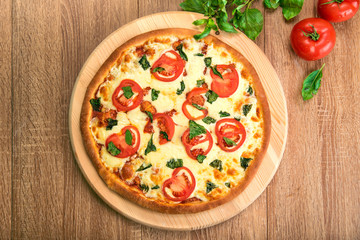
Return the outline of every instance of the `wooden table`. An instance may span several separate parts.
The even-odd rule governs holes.
[[[281,11],[264,11],[261,0],[255,3],[264,13],[264,29],[256,42],[269,58],[278,73],[285,91],[289,115],[289,129],[287,146],[281,165],[273,180],[266,190],[254,203],[235,218],[211,228],[189,232],[172,232],[153,229],[128,220],[107,206],[88,185],[75,162],[69,142],[68,121],[68,110],[71,91],[77,75],[86,59],[96,46],[109,34],[124,24],[139,17],[162,11],[179,10],[180,0],[104,0],[100,1],[76,0],[46,0],[42,1],[20,0],[0,0],[0,79],[1,87],[0,122],[1,153],[0,170],[0,238],[44,238],[145,239],[296,239],[300,238],[315,239],[330,238],[353,239],[360,238],[360,159],[360,117],[358,104],[360,100],[360,27],[360,13],[348,22],[333,25],[337,32],[337,43],[332,53],[324,59],[316,62],[307,62],[298,58],[291,49],[288,36],[294,24],[301,19],[316,16],[315,1],[306,1],[302,11],[296,19],[286,23],[281,15]],[[326,62],[322,85],[315,99],[304,102],[300,95],[303,79],[311,72],[319,67]]]

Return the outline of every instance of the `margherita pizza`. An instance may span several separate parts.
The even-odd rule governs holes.
[[[99,70],[88,87],[81,112],[81,129],[86,149],[100,175],[109,187],[124,197],[146,208],[167,213],[193,213],[216,207],[238,196],[250,182],[257,170],[267,149],[270,135],[270,112],[264,91],[255,70],[241,54],[231,47],[212,36],[196,41],[193,37],[195,31],[184,29],[166,29],[149,32],[135,37],[116,49]]]

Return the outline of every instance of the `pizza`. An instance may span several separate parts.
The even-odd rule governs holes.
[[[187,29],[163,29],[145,33],[135,37],[116,49],[100,68],[88,86],[81,111],[80,125],[85,148],[97,171],[109,188],[138,205],[157,211],[167,213],[192,213],[211,209],[227,202],[239,195],[251,181],[259,167],[268,147],[271,124],[270,113],[265,93],[256,72],[250,63],[235,49],[212,36],[197,41],[192,36],[198,32]]]

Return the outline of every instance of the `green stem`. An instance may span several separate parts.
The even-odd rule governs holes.
[[[302,31],[305,36],[310,38],[314,41],[318,41],[320,37],[319,33],[318,33],[313,25],[309,24],[313,29],[313,32],[307,32],[307,33],[303,31]]]
[[[325,5],[333,3],[337,3],[340,4],[345,0],[334,0],[327,2],[326,2],[319,5]]]

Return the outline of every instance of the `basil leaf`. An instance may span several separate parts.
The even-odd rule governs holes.
[[[218,31],[218,27],[217,26],[212,18],[209,18],[208,21],[207,26],[211,28],[212,30],[217,31]]]
[[[214,101],[216,101],[218,97],[218,93],[217,95],[214,91],[210,90],[208,92],[207,91],[205,95],[207,98],[207,103],[208,101],[211,105]]]
[[[192,24],[196,26],[202,25],[207,23],[207,19],[197,19],[199,20],[195,20]]]
[[[225,182],[225,186],[229,188],[231,188],[231,186],[230,182]]]
[[[153,101],[157,100],[159,95],[160,91],[156,90],[157,89],[152,89],[151,92],[151,97],[152,101]]]
[[[197,80],[197,87],[201,87],[205,82],[205,80],[203,79],[199,80]]]
[[[128,99],[130,99],[134,94],[132,90],[131,86],[124,86],[126,87],[122,87],[122,89],[124,92],[124,96]]]
[[[213,161],[209,164],[209,165],[214,168],[219,170],[220,171],[224,170],[223,169],[222,165],[222,161],[218,159],[217,159]]]
[[[247,168],[249,163],[252,159],[253,158],[248,158],[240,157],[241,167],[243,167],[245,171]]]
[[[240,122],[241,118],[242,117],[234,117],[234,119]]]
[[[155,185],[155,186],[150,189],[159,189],[160,188],[159,185]]]
[[[144,162],[136,171],[136,172],[141,171],[142,171],[151,167],[152,167],[152,166],[151,162],[150,164],[146,166]]]
[[[217,65],[215,65],[215,67],[210,66],[210,67],[215,75],[219,76],[222,80],[223,79],[222,75],[217,69]]]
[[[210,67],[211,66],[212,58],[210,57],[206,57],[205,59],[204,57],[204,62],[206,66],[206,67]]]
[[[139,64],[142,66],[143,70],[148,70],[146,69],[150,68],[150,64],[147,59],[146,55],[143,55],[139,61]]]
[[[250,111],[252,107],[252,104],[246,104],[245,106],[244,104],[242,108],[244,116],[248,116],[247,115]]]
[[[196,109],[200,110],[204,110],[207,109],[203,107],[198,105],[199,104],[192,103],[192,107],[193,105]]]
[[[152,70],[153,74],[155,72],[160,72],[165,71],[165,68],[159,67],[157,67]]]
[[[149,190],[149,186],[145,185],[146,184],[142,184],[139,186],[142,191],[144,192],[148,192]]]
[[[151,122],[153,122],[153,116],[151,112],[147,111],[144,112],[149,116],[147,117],[149,117]]]
[[[253,94],[253,89],[249,84],[247,91],[248,94],[251,95]]]
[[[181,159],[175,159],[173,158],[168,161],[167,162],[166,166],[172,169],[179,168],[177,167],[182,167],[183,165],[183,160]]]
[[[233,33],[237,33],[237,32],[234,28],[228,21],[228,15],[225,9],[223,10],[225,11],[221,11],[216,19],[217,24],[222,31]]]
[[[157,150],[155,145],[153,143],[153,135],[152,133],[151,138],[148,143],[147,146],[147,148],[145,150],[145,155],[146,155],[153,151],[155,152]]]
[[[206,1],[202,0],[185,0],[184,2],[180,3],[180,7],[184,10],[186,11],[190,11],[200,13],[205,14],[205,9],[204,2]]]
[[[224,111],[220,111],[219,113],[220,117],[225,117],[230,116],[230,113]]]
[[[132,144],[132,142],[133,138],[131,133],[130,130],[127,129],[125,132],[125,141],[130,147]]]
[[[218,187],[218,185],[217,187],[214,183],[210,182],[207,182],[206,185],[206,193],[208,194],[209,193],[214,189]]]
[[[204,118],[203,117],[202,121],[207,124],[215,123],[217,121],[215,119],[209,116],[208,116]]]
[[[318,70],[314,71],[307,76],[303,83],[302,94],[303,100],[308,100],[312,98],[318,91],[318,88],[319,90],[321,84],[321,80],[323,75],[322,71],[325,65],[324,63],[321,68]]]
[[[106,130],[110,130],[115,126],[116,126],[118,122],[119,121],[115,119],[115,120],[111,118],[108,118],[107,120],[108,124],[106,128]]]
[[[280,0],[264,0],[264,2],[263,2],[265,7],[270,9],[274,9],[278,8],[280,4]]]
[[[176,47],[176,48],[179,52],[180,55],[183,60],[188,61],[188,58],[186,54],[185,53],[182,48],[183,48],[183,44],[181,42],[181,44]]]
[[[194,54],[194,56],[200,56],[201,57],[205,55],[201,53],[196,53],[198,54]]]
[[[237,11],[234,16],[233,21],[234,26],[239,28],[241,31],[245,33],[245,35],[249,37],[250,39],[255,40],[260,33],[261,33],[263,26],[263,16],[261,12],[257,9],[248,9],[248,8],[242,13],[238,11]]]
[[[168,134],[166,132],[162,131],[160,131],[160,135],[162,135],[164,139],[167,139],[165,140],[170,141],[168,137]]]
[[[280,6],[282,7],[282,11],[283,15],[286,20],[289,20],[293,18],[299,14],[302,9],[302,8],[304,1],[305,0],[280,0]]]
[[[181,95],[182,93],[185,89],[185,85],[184,81],[181,81],[180,84],[181,85],[179,90],[178,88],[177,90],[176,94],[177,92],[177,95]]]
[[[202,33],[194,35],[194,39],[198,41],[199,40],[209,35],[210,31],[211,31],[211,27],[207,26],[204,28],[204,31]]]
[[[228,138],[224,137],[223,138],[224,140],[228,146],[236,146],[237,144],[232,140]]]
[[[101,106],[100,101],[101,98],[96,98],[98,99],[90,99],[90,103],[94,111],[96,111],[100,112],[101,110],[100,111]]]
[[[121,153],[120,149],[118,149],[112,141],[108,144],[107,150],[111,155],[115,156]]]
[[[190,140],[197,136],[202,134],[206,134],[207,132],[205,128],[201,125],[196,123],[195,121],[191,120],[189,120],[189,130],[190,128],[189,134],[189,138]]]
[[[197,157],[197,159],[199,163],[203,163],[204,159],[205,161],[206,156],[204,155],[199,154]]]

